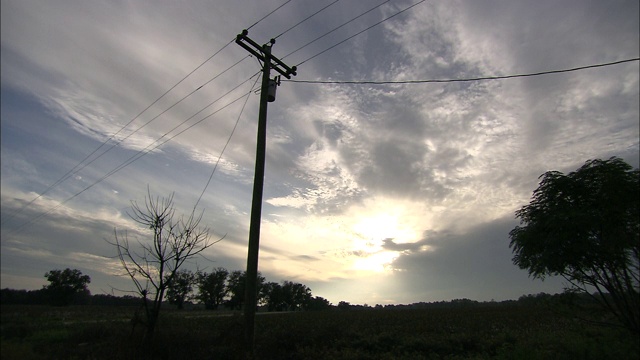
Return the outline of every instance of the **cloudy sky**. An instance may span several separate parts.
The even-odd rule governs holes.
[[[475,78],[560,70],[639,57],[639,1],[490,1],[426,1],[330,49],[334,45],[419,1],[392,0],[351,21],[384,1],[294,0],[251,27],[285,0],[248,1],[60,1],[1,0],[1,280],[3,288],[36,289],[45,284],[45,271],[73,267],[92,277],[91,292],[110,293],[112,288],[133,289],[129,279],[121,277],[112,245],[114,230],[140,233],[127,214],[133,201],[143,202],[148,188],[157,196],[173,194],[178,214],[191,212],[220,157],[219,164],[198,206],[214,240],[227,236],[188,267],[208,270],[221,266],[231,270],[245,269],[259,99],[253,87],[261,64],[231,40],[249,26],[249,37],[261,44],[279,35],[272,52],[290,66],[298,65],[296,80],[392,81]],[[268,110],[268,138],[259,270],[271,281],[300,281],[331,302],[382,304],[469,298],[474,300],[513,299],[523,294],[562,291],[560,279],[533,280],[511,263],[508,233],[517,223],[513,212],[528,202],[541,174],[548,170],[573,171],[589,159],[619,156],[637,168],[639,147],[639,65],[635,62],[573,72],[504,80],[411,84],[330,84],[283,82]],[[331,3],[327,8],[289,31],[292,26]],[[200,65],[204,64],[163,97],[159,97]]]

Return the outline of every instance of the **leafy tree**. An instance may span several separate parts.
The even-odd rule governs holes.
[[[273,282],[269,282],[264,284],[265,292],[265,300],[268,311],[282,311],[286,310],[286,303],[284,293],[281,285],[277,283]]]
[[[0,290],[0,304],[5,305],[10,304],[33,305],[44,305],[50,303],[50,299],[47,298],[47,294],[46,289],[30,290],[18,290],[5,288]]]
[[[75,300],[82,296],[89,296],[90,294],[87,287],[91,280],[88,275],[83,275],[80,270],[67,268],[64,270],[51,270],[44,275],[50,283],[50,284],[43,287],[48,295],[52,305],[61,306],[66,306],[70,304]]]
[[[329,300],[319,296],[315,296],[310,298],[306,306],[306,310],[315,311],[323,310],[327,310],[331,309],[332,306]]]
[[[204,304],[206,309],[217,309],[223,302],[224,298],[228,292],[226,285],[226,281],[229,273],[226,269],[219,267],[208,274],[200,272],[197,275],[197,281],[199,292],[196,298]]]
[[[169,279],[167,274],[167,289],[166,296],[170,304],[177,305],[177,309],[183,309],[185,300],[189,300],[189,296],[193,289],[193,285],[196,280],[196,275],[192,272],[188,270],[180,270],[175,273],[173,278]]]
[[[228,298],[224,304],[229,308],[235,310],[241,310],[244,302],[245,282],[245,275],[243,271],[237,270],[230,273],[227,280],[227,289]]]
[[[228,299],[225,304],[229,308],[236,310],[242,309],[244,302],[246,279],[246,271],[241,271],[237,270],[229,274],[227,281],[227,291]],[[258,272],[257,278],[258,298],[259,303],[264,297],[264,286],[265,278]]]
[[[285,297],[286,303],[288,310],[292,311],[305,309],[307,307],[308,303],[312,296],[311,291],[308,287],[304,285],[299,283],[295,283],[288,281],[284,281],[282,287]]]
[[[265,302],[269,311],[292,311],[306,309],[312,297],[310,289],[304,285],[299,283],[295,283],[288,281],[284,281],[282,285],[272,282],[266,283],[264,287],[265,289]]]
[[[640,172],[618,158],[614,157],[607,160],[590,160],[577,170],[566,175],[556,171],[550,171],[542,175],[540,185],[534,192],[531,202],[516,212],[516,217],[520,219],[520,224],[509,233],[511,239],[510,246],[514,254],[513,263],[524,269],[528,269],[530,276],[543,279],[550,275],[560,275],[569,282],[572,291],[590,294],[595,290],[594,299],[606,308],[625,326],[635,332],[639,332],[640,291],[639,287],[640,219]]]
[[[116,248],[118,257],[127,275],[131,278],[142,300],[143,315],[134,315],[134,324],[141,323],[146,327],[145,341],[147,345],[152,338],[160,311],[163,298],[170,284],[185,261],[195,257],[222,239],[211,243],[209,239],[208,229],[199,227],[202,215],[196,216],[193,211],[187,218],[181,217],[175,220],[175,210],[173,204],[173,194],[167,198],[152,197],[149,191],[143,207],[132,201],[132,213],[128,215],[146,230],[149,236],[149,241],[145,242],[138,240],[136,246],[130,242],[126,231],[123,236],[114,231],[116,240],[112,243]]]
[[[349,310],[353,307],[352,306],[349,302],[344,301],[340,301],[337,306],[338,309],[341,310]]]
[[[139,304],[140,300],[139,298],[131,295],[117,296],[109,294],[96,294],[91,297],[91,305],[108,306],[135,306]]]

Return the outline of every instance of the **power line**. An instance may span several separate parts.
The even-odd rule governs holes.
[[[211,181],[213,176],[226,149],[230,142],[233,135],[234,134],[240,119],[248,101],[250,93],[252,92],[255,87],[257,83],[259,78],[256,78],[256,80],[247,94],[245,100],[227,141],[223,147],[206,184],[200,195],[197,200],[194,206],[194,212],[202,198]],[[292,26],[281,33],[274,38],[275,39],[285,34],[290,31],[294,28],[316,15],[330,6],[338,2],[340,0],[336,0],[317,11],[311,15]],[[292,0],[289,0],[281,5],[247,28],[248,30],[290,2]],[[252,77],[258,74],[259,73],[255,73]]]
[[[124,138],[117,143],[113,145],[109,150],[126,140],[140,130],[148,125],[167,112],[198,91],[240,63],[250,56],[246,56],[224,70],[198,87],[174,103],[166,109],[136,129]],[[108,150],[101,154],[100,156],[104,155]],[[96,160],[94,159],[92,162]],[[207,105],[210,106],[211,104]]]
[[[138,156],[135,156],[127,162],[122,164],[82,190],[46,211],[27,221],[8,234],[6,235],[10,235],[19,231],[26,226],[34,222],[47,215],[56,209],[65,204],[106,179],[120,170],[134,162],[140,158],[156,149],[189,129],[233,104],[245,97],[246,95],[252,93],[249,92],[239,97],[200,120],[196,123],[161,143]]]
[[[309,58],[299,63],[296,67],[298,67],[304,63],[328,51],[349,40],[353,38],[390,19],[426,1],[427,0],[421,0],[406,8],[393,14],[378,22],[356,33],[337,43]]]
[[[304,19],[300,21],[286,30],[281,33],[272,39],[276,39],[285,34],[293,29],[311,18],[341,0],[334,0],[334,1],[315,12]]]
[[[154,118],[140,127],[123,139],[117,142],[108,149],[84,165],[83,164],[119,134],[127,127],[179,85],[218,54],[235,41],[235,37],[201,63],[195,68],[167,90],[149,105],[141,111],[107,139],[62,176],[37,196],[7,217],[2,220],[2,225],[14,218],[31,205],[54,188],[95,161],[120,143],[125,140],[173,107],[186,98],[194,93],[213,80],[213,79],[202,85]],[[289,0],[284,3],[258,20],[247,29],[250,29],[293,0]],[[223,73],[230,69],[228,67]]]
[[[201,119],[162,142],[151,148],[151,146],[188,121],[216,102],[225,97],[255,76],[259,74],[258,72],[229,91],[221,96],[213,102],[170,130],[157,140],[150,144],[144,149],[139,151],[127,160],[116,167],[91,184],[55,206],[33,218],[25,222],[9,233],[8,235],[15,233],[32,223],[47,215],[56,209],[70,201],[83,193],[129,165],[190,129],[224,109],[240,100],[246,96],[245,92],[239,97]],[[250,94],[251,90],[247,93]]]
[[[318,37],[312,40],[284,56],[281,58],[283,59],[291,55],[308,46],[326,36],[330,34],[352,22],[374,10],[387,3],[392,0],[387,0],[375,6],[355,17],[329,31]]]
[[[186,95],[174,103],[166,109],[136,129],[125,137],[114,144],[108,149],[73,173],[72,175],[80,171],[104,155],[118,145],[123,142],[158,118],[176,106],[199,90],[219,77],[243,61],[250,56],[246,56],[235,63],[201,85],[197,88]],[[214,103],[211,103],[201,110],[202,111]]]
[[[14,218],[35,202],[54,188],[98,159],[115,147],[157,118],[212,81],[248,57],[248,56],[237,62],[187,95],[152,119],[135,130],[124,138],[118,141],[109,148],[101,153],[90,161],[85,163],[89,159],[143,114],[189,77],[236,40],[234,38],[219,49],[167,90],[155,100],[141,111],[107,139],[66,173],[37,196],[7,217],[2,220],[2,225]],[[273,10],[247,28],[250,29],[293,0],[289,0],[284,3]],[[294,27],[305,21],[314,15],[313,15],[293,26]],[[279,37],[293,28],[293,27],[280,34]],[[316,14],[324,9],[319,10]]]
[[[103,142],[95,149],[61,177],[48,187],[36,197],[9,216],[2,221],[3,224],[9,221],[22,212],[26,208],[57,186],[92,163],[123,141],[142,128],[142,127],[130,134],[122,140],[118,141],[108,149],[90,161],[83,165],[82,164],[89,159],[108,143],[149,109],[179,85],[196,71],[231,44],[234,41],[232,40],[220,48],[194,69],[167,90],[149,105],[141,111],[118,130]],[[206,84],[206,83],[201,86],[196,91]],[[145,127],[148,123],[142,126]],[[224,74],[228,69],[223,72]],[[188,95],[189,97],[193,92]],[[173,108],[177,103],[172,106]],[[184,98],[180,100],[181,102]]]
[[[259,74],[259,72],[249,78],[227,92],[203,108],[168,131],[152,143],[148,145],[119,166],[113,169],[98,181],[101,181],[119,171],[130,164],[168,142],[212,116],[218,112],[236,102],[246,95],[243,95],[203,118],[190,125],[157,145],[151,148],[155,144],[167,136],[172,132],[202,112],[207,108],[225,97],[253,78],[255,76]]]
[[[284,3],[264,16],[253,24],[247,28],[247,30],[251,29],[253,27],[281,8],[293,0],[289,0]]]
[[[247,103],[251,92],[255,87],[260,77],[257,77],[249,92],[246,97],[239,114],[234,125],[230,134],[225,144],[220,153],[207,182],[205,186],[197,200],[194,206],[194,212],[203,196],[211,181],[213,176],[217,169],[220,161],[226,149],[230,142],[232,137],[234,134],[239,122]]]
[[[282,79],[282,81],[311,84],[339,84],[368,85],[402,84],[444,83],[496,80],[515,78],[529,77],[552,74],[571,72],[589,69],[616,65],[640,60],[640,58],[633,58],[623,60],[605,63],[591,65],[559,70],[555,70],[531,73],[496,76],[489,76],[472,78],[450,79],[438,79],[416,80],[384,81],[366,81],[368,80],[341,81],[303,80]]]

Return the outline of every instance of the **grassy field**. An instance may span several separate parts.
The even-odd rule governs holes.
[[[482,306],[433,309],[381,309],[270,314],[259,314],[256,319],[256,359],[553,359],[640,359],[640,340],[621,329],[593,325],[561,315],[547,307],[511,305]],[[57,308],[42,306],[3,305],[1,309],[1,339],[0,354],[2,359],[132,359],[141,358],[164,359],[237,359],[245,357],[242,345],[242,317],[238,314],[191,310],[179,311],[166,309],[161,316],[160,328],[153,340],[153,354],[146,354],[140,351],[141,328],[132,333],[130,321],[134,309],[119,307],[81,307]]]

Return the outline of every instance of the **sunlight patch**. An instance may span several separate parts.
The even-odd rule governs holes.
[[[390,269],[392,262],[400,255],[396,252],[390,251],[383,251],[381,252],[374,253],[368,256],[357,259],[353,264],[353,269],[363,271],[380,273]]]

